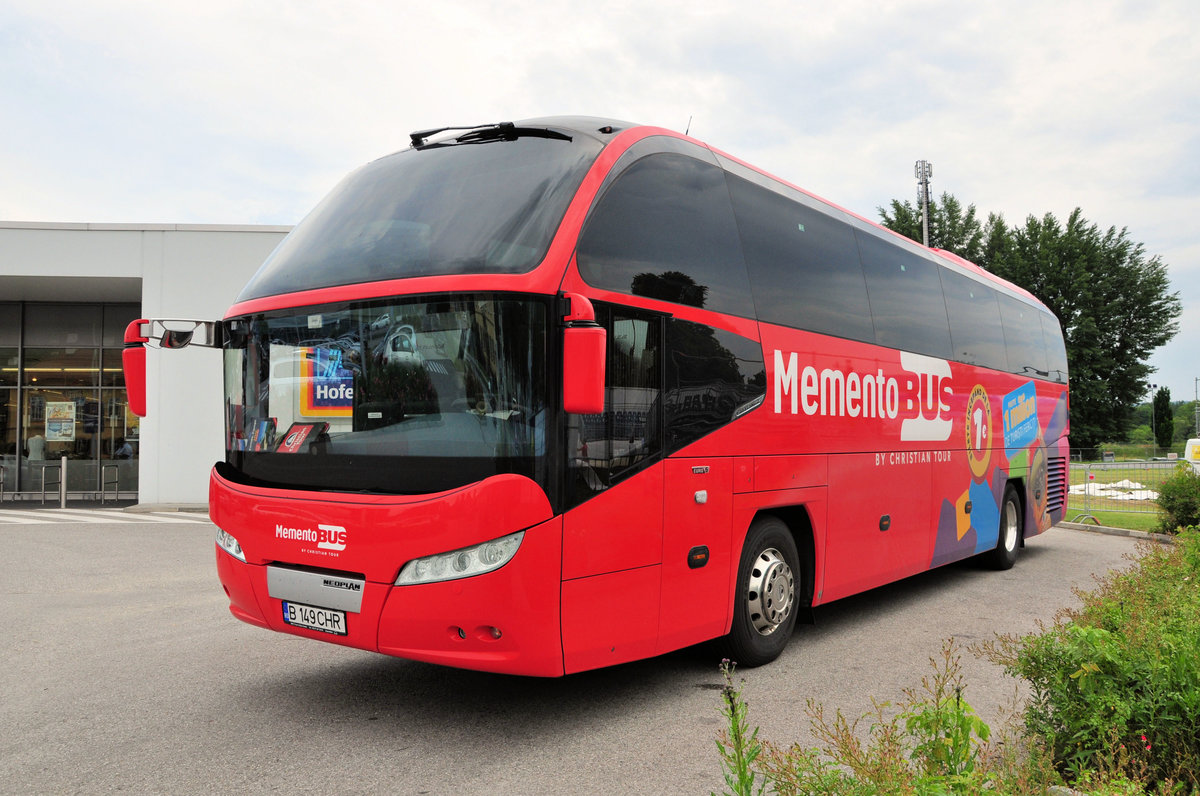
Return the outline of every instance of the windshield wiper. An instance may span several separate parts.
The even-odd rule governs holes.
[[[479,143],[500,140],[512,141],[524,137],[534,137],[558,140],[571,141],[572,137],[563,133],[546,128],[526,127],[518,127],[512,122],[504,122],[496,124],[467,126],[450,126],[418,131],[410,133],[411,145],[415,149],[438,147],[467,143]],[[470,131],[454,139],[432,143],[426,143],[430,137],[439,133],[460,130]]]

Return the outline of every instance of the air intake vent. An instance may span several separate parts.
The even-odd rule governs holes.
[[[1047,485],[1047,511],[1056,512],[1062,510],[1065,506],[1068,487],[1068,463],[1066,458],[1060,457],[1048,458]]]

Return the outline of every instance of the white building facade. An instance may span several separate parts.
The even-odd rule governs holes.
[[[136,496],[142,504],[206,504],[208,471],[224,454],[221,353],[197,347],[168,352],[149,349],[147,360],[147,417],[139,419],[128,412],[120,361],[125,325],[135,318],[222,318],[244,284],[291,228],[277,226],[77,224],[0,222],[0,468],[0,494],[5,501],[39,499],[46,484],[56,496],[64,456],[68,497]]]

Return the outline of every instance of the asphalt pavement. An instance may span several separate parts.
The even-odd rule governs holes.
[[[213,526],[200,522],[0,523],[0,605],[8,630],[0,673],[0,793],[132,793],[267,792],[444,794],[705,793],[723,788],[714,738],[721,729],[718,656],[704,646],[641,662],[554,680],[509,677],[448,669],[276,634],[242,624],[230,616],[214,570]],[[816,626],[801,626],[781,658],[769,666],[739,672],[752,723],[771,741],[812,743],[805,706],[810,698],[853,717],[869,709],[871,697],[896,702],[904,688],[917,687],[948,636],[968,645],[1004,633],[1025,633],[1075,601],[1071,588],[1090,586],[1094,574],[1127,564],[1135,539],[1061,527],[1030,540],[1013,570],[999,573],[960,563],[816,609]],[[964,652],[965,696],[988,721],[997,722],[1016,685],[992,664]]]

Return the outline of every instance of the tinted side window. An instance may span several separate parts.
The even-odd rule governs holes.
[[[851,228],[846,224],[770,190],[731,175],[729,185],[760,321],[866,341],[874,339],[867,294]]]
[[[952,351],[946,307],[939,274],[939,266],[915,253],[875,236],[856,230],[875,330],[875,342],[881,345],[948,359]]]
[[[1050,379],[1062,383],[1068,383],[1068,363],[1064,340],[1058,320],[1048,313],[1038,313],[1040,314]]]
[[[597,321],[606,327],[608,341],[605,410],[599,415],[567,415],[567,457],[570,469],[568,503],[576,505],[632,475],[654,461],[661,450],[661,411],[663,318],[597,303]]]
[[[665,394],[665,447],[668,455],[725,425],[756,407],[765,395],[765,371],[760,344],[755,341],[699,324],[672,319],[668,321]]]
[[[996,293],[989,287],[964,275],[943,268],[941,273],[947,311],[949,317],[953,350],[952,358],[965,363],[1007,371],[1008,366],[1004,335]]]
[[[754,310],[723,171],[712,165],[681,154],[666,153],[647,156],[628,167],[598,201],[581,234],[577,255],[580,273],[590,285],[622,293],[645,296],[753,318]]]
[[[1010,371],[1019,374],[1046,378],[1048,370],[1040,317],[1041,313],[1033,307],[1006,295],[998,295],[1005,337]]]

